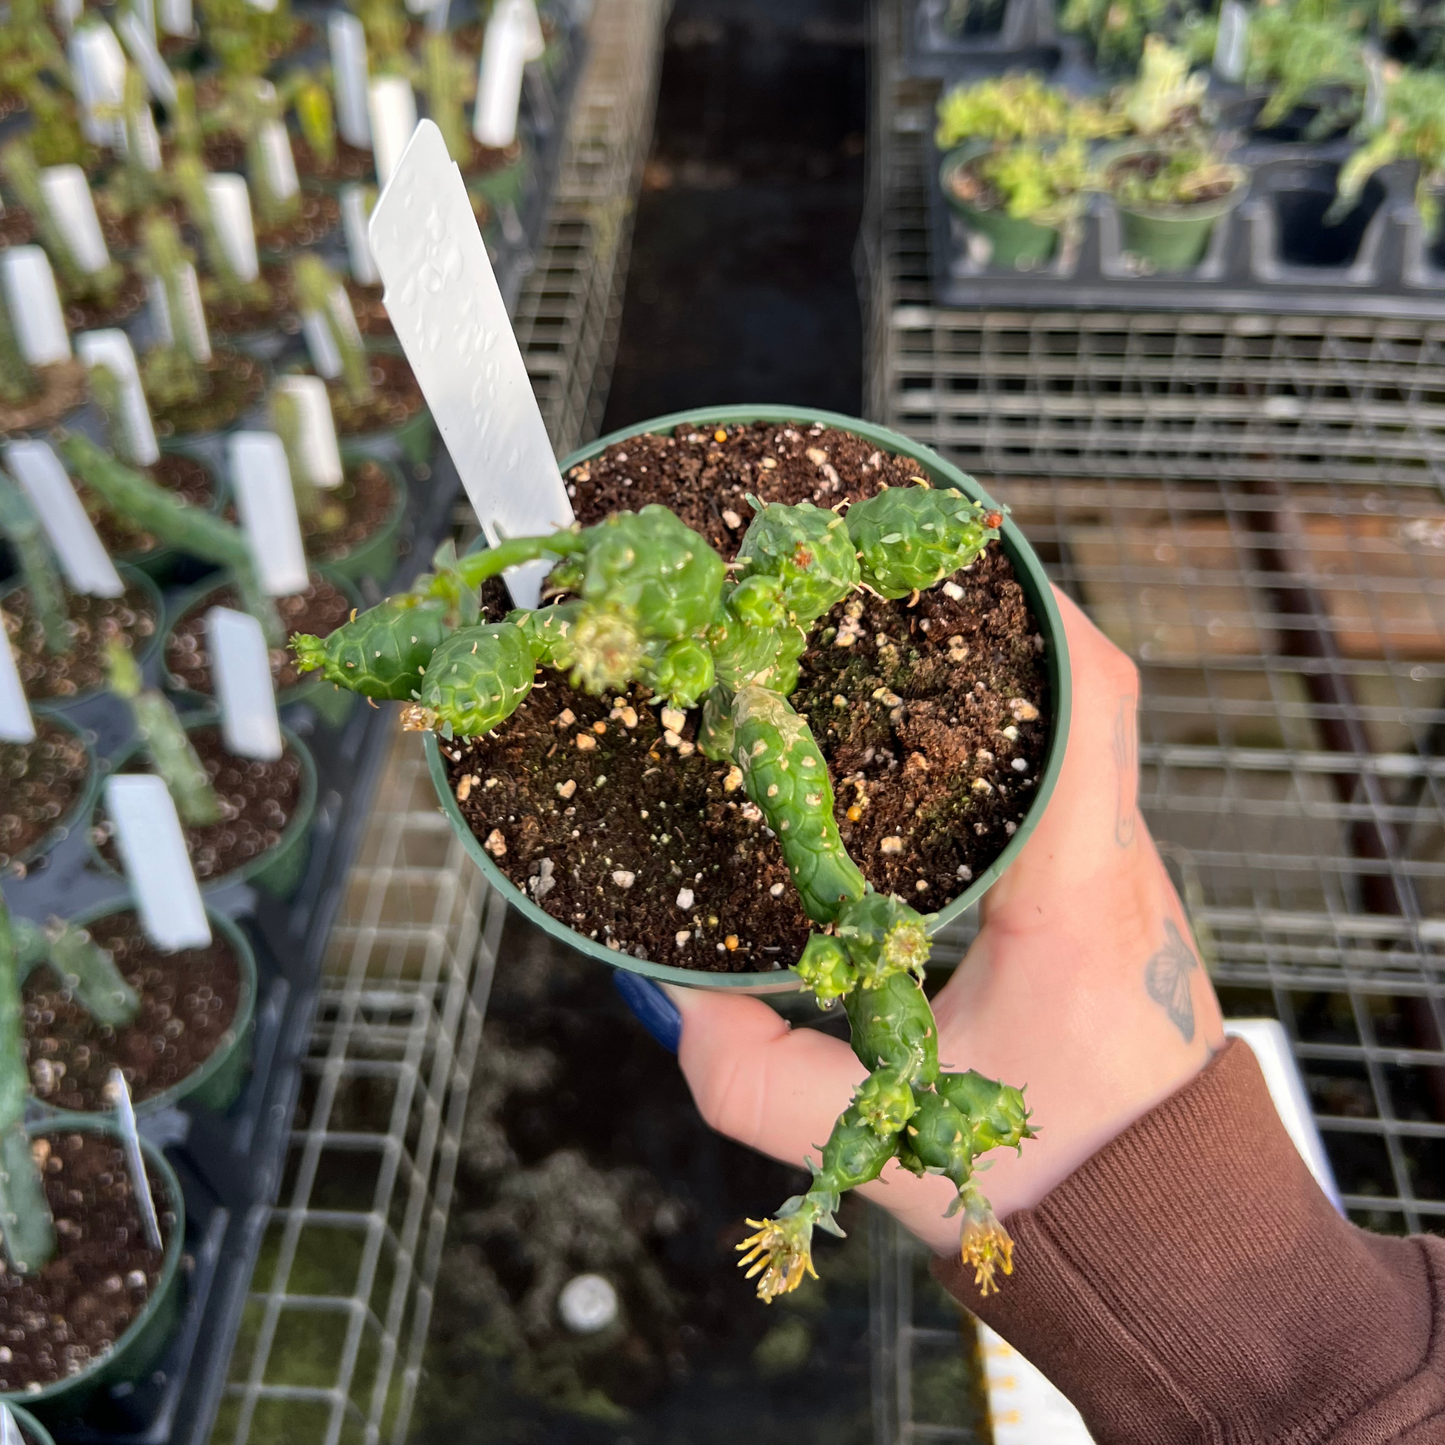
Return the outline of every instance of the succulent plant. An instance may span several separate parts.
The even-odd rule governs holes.
[[[1369,178],[1382,167],[1400,159],[1413,159],[1419,166],[1416,205],[1428,229],[1433,232],[1439,221],[1441,211],[1434,191],[1445,181],[1445,75],[1437,71],[1398,70],[1387,79],[1383,118],[1376,124],[1359,127],[1361,145],[1352,153],[1340,170],[1337,199],[1327,220],[1343,214],[1352,207]]]
[[[1256,122],[1265,128],[1279,124],[1297,106],[1314,95],[1322,100],[1317,114],[1304,133],[1308,141],[1328,134],[1358,117],[1367,81],[1367,71],[1363,56],[1360,20],[1326,0],[1278,0],[1250,11],[1246,79],[1250,84],[1269,83],[1273,89]]]
[[[944,94],[938,103],[935,142],[942,151],[973,140],[986,140],[998,143],[1019,140],[1043,141],[1066,137],[1092,139],[1119,133],[1125,125],[1100,102],[1081,99],[1062,89],[1048,85],[1036,74],[1028,71],[955,87]]]
[[[1151,35],[1145,39],[1138,78],[1122,90],[1114,106],[1127,122],[1132,133],[1147,137],[1173,131],[1191,131],[1202,123],[1208,81],[1205,72],[1192,72],[1190,57],[1182,50],[1169,45],[1160,37]]]
[[[763,1301],[792,1289],[810,1272],[813,1227],[834,1231],[840,1193],[876,1177],[893,1157],[915,1172],[942,1173],[956,1185],[962,1249],[985,1293],[1010,1269],[1012,1244],[973,1180],[974,1158],[991,1147],[1018,1146],[1031,1135],[1020,1091],[974,1076],[939,1072],[936,1028],[921,982],[930,951],[926,919],[902,900],[873,892],[841,843],[826,764],[807,724],[787,702],[810,628],[859,586],[893,599],[931,587],[972,562],[997,535],[1002,516],[952,489],[889,489],[841,514],[816,508],[759,503],[732,570],[704,540],[661,505],[613,515],[593,527],[513,540],[461,559],[445,548],[411,591],[355,617],[326,638],[299,636],[291,641],[301,667],[370,697],[408,700],[403,725],[472,737],[504,722],[529,693],[538,666],[568,672],[574,685],[598,693],[641,682],[671,709],[704,705],[698,746],[711,758],[731,762],[776,837],[806,914],[815,925],[796,970],[824,1007],[843,1000],[855,1051],[870,1072],[824,1148],[811,1188],[762,1222],[742,1249]],[[541,558],[555,559],[548,585],[570,598],[493,624],[478,623],[477,587],[510,567]]]
[[[374,395],[364,345],[346,290],[338,278],[318,256],[307,254],[296,258],[293,268],[296,293],[301,311],[316,315],[329,333],[340,361],[342,383],[348,400],[355,404],[365,404]]]
[[[210,356],[198,354],[196,340],[186,322],[187,300],[183,278],[191,257],[183,246],[175,223],[165,216],[152,215],[142,227],[143,252],[140,266],[153,284],[163,288],[171,333],[169,341],[160,341],[147,351],[142,362],[143,389],[148,397],[170,407],[201,398],[207,385],[201,368]]]
[[[20,405],[36,396],[41,389],[41,382],[34,369],[25,358],[11,320],[5,295],[0,294],[0,404]]]
[[[1138,207],[1174,207],[1195,205],[1230,194],[1246,175],[1242,168],[1224,161],[1212,147],[1186,140],[1128,154],[1105,169],[1104,186],[1123,204]]]
[[[41,623],[46,648],[54,655],[70,652],[72,643],[67,621],[65,588],[43,529],[27,497],[4,473],[0,471],[0,532],[14,549],[34,613]]]
[[[452,160],[463,166],[471,157],[472,143],[463,108],[475,85],[475,69],[464,56],[456,51],[449,35],[437,32],[428,35],[424,42],[420,79],[428,114],[440,130]]]
[[[1095,179],[1083,141],[1073,140],[1055,144],[1024,141],[1003,144],[966,163],[953,174],[952,185],[956,196],[979,210],[1002,210],[1013,218],[1026,219],[1042,225],[1058,225],[1076,213]]]

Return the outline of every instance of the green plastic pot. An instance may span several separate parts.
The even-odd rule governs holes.
[[[212,1053],[197,1070],[168,1089],[134,1104],[139,1118],[188,1101],[218,1112],[226,1112],[240,1095],[250,1068],[258,981],[254,953],[245,935],[229,917],[207,908],[209,924],[230,947],[237,961],[241,987],[235,1019]],[[66,921],[83,929],[105,918],[134,910],[128,905],[105,904],[85,911]],[[88,1117],[77,1112],[53,1107],[41,1100],[35,1100],[49,1118],[68,1119]]]
[[[12,859],[12,863],[27,864],[46,853],[66,838],[73,829],[84,824],[90,815],[99,781],[100,768],[96,753],[85,732],[61,712],[47,712],[42,715],[45,722],[54,724],[74,734],[81,742],[85,749],[88,767],[86,780],[70,810],[36,843]]]
[[[156,631],[135,654],[137,664],[143,668],[157,650],[166,631],[166,608],[155,581],[143,571],[129,565],[118,565],[117,571],[128,589],[133,584],[144,594],[151,606],[157,621]],[[107,686],[102,686],[65,698],[31,699],[32,711],[56,714],[89,701],[107,691]],[[0,592],[0,609],[8,597],[24,587],[23,581],[18,580]]]
[[[345,465],[373,462],[384,470],[391,486],[393,501],[390,513],[381,528],[350,550],[322,558],[326,572],[344,578],[355,585],[370,579],[383,586],[389,581],[395,569],[400,545],[400,535],[408,503],[408,491],[397,467],[385,458],[348,450],[342,455]]]
[[[398,455],[411,466],[420,466],[430,461],[435,445],[435,426],[429,408],[425,406],[399,427],[390,431],[360,434],[344,438],[343,445],[347,452],[364,452],[376,457]],[[373,341],[370,348],[380,351],[400,351],[400,344],[384,341]]]
[[[1041,265],[1051,259],[1059,243],[1060,228],[1024,218],[1010,216],[1006,211],[977,209],[957,197],[952,186],[952,177],[965,164],[990,148],[988,142],[972,142],[946,155],[940,167],[940,182],[946,202],[965,222],[970,229],[988,238],[992,247],[990,259],[993,265],[1010,268],[1027,268]]]
[[[1071,670],[1062,619],[1044,568],[1016,524],[1005,517],[1000,539],[1045,639],[1052,712],[1048,749],[1030,811],[999,856],[965,891],[934,914],[928,928],[935,937],[975,904],[1018,856],[1040,820],[1062,768],[1072,706]],[[641,959],[610,949],[552,917],[512,883],[488,855],[462,815],[449,786],[435,732],[423,734],[429,770],[440,804],[462,846],[507,902],[554,939],[613,967],[677,985],[758,994],[792,992],[803,986],[794,970],[727,974],[699,972]],[[642,433],[671,433],[675,428],[700,429],[757,422],[792,423],[804,428],[817,423],[863,438],[882,450],[910,457],[935,486],[956,487],[966,495],[997,506],[978,483],[932,451],[887,428],[831,412],[801,407],[734,405],[672,413],[613,433],[568,456],[561,464],[563,474],[612,445]]]
[[[1156,272],[1174,272],[1192,269],[1202,260],[1217,221],[1240,204],[1249,189],[1249,173],[1241,166],[1233,191],[1216,200],[1188,206],[1177,205],[1165,206],[1129,205],[1115,197],[1114,202],[1120,218],[1122,248],[1127,252],[1151,263]],[[1109,148],[1101,158],[1101,169],[1106,176],[1110,166],[1122,158],[1158,149],[1150,144],[1136,142]]]
[[[32,1445],[54,1445],[53,1438],[43,1425],[31,1414],[16,1404],[7,1401],[7,1406],[16,1424],[20,1427],[22,1438]]]
[[[279,690],[276,698],[278,707],[304,703],[331,727],[341,727],[358,701],[356,696],[327,683],[318,676]],[[162,635],[167,639],[183,619],[202,608],[208,598],[230,584],[212,574],[176,597],[169,610]],[[195,692],[167,668],[162,653],[162,670],[165,688],[170,692],[204,707],[214,707],[215,698]],[[363,606],[362,599],[353,582],[330,566],[315,568],[320,575],[338,587],[356,607]]]
[[[309,750],[296,734],[283,725],[281,731],[286,747],[296,753],[302,764],[302,783],[298,804],[279,841],[270,849],[231,872],[201,884],[202,892],[210,892],[238,882],[249,881],[270,895],[282,901],[289,899],[299,886],[309,858],[310,838],[318,796],[318,783],[315,762]],[[119,873],[101,854],[92,839],[89,843],[93,866],[99,871],[112,877],[120,877]],[[183,718],[187,730],[216,724],[217,719],[214,711]],[[143,745],[137,741],[114,760],[113,772],[122,772],[129,761],[142,751]],[[92,831],[102,800],[97,799],[91,815]]]
[[[148,1165],[163,1181],[166,1198],[156,1200],[158,1214],[170,1212],[174,1217],[160,1280],[143,1309],[107,1354],[93,1361],[79,1373],[35,1391],[0,1395],[7,1405],[20,1404],[49,1424],[58,1424],[82,1414],[94,1396],[106,1388],[143,1379],[160,1364],[179,1321],[181,1302],[181,1261],[184,1247],[185,1217],[183,1193],[175,1173],[160,1151],[142,1136],[140,1144]],[[103,1115],[68,1115],[62,1119],[37,1120],[26,1126],[32,1137],[61,1133],[100,1133],[119,1136],[115,1124]]]

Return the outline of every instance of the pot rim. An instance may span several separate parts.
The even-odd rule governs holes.
[[[1186,222],[1216,220],[1242,203],[1252,181],[1251,167],[1228,160],[1225,164],[1235,175],[1233,188],[1223,196],[1211,200],[1184,204],[1136,204],[1123,201],[1106,183],[1102,189],[1120,211],[1154,220]],[[1118,161],[1128,156],[1158,152],[1168,148],[1147,137],[1137,137],[1108,146],[1099,155],[1100,178],[1106,180],[1109,168]]]
[[[993,149],[993,142],[975,138],[948,151],[939,164],[939,184],[946,202],[966,217],[983,217],[1017,226],[1024,226],[1057,233],[1086,210],[1090,192],[1082,190],[1060,197],[1056,210],[1051,207],[1052,219],[1042,219],[1037,216],[1018,217],[1010,215],[1004,207],[981,208],[957,196],[949,183],[952,174],[973,159]]]
[[[16,1423],[21,1427],[23,1434],[37,1445],[54,1445],[53,1437],[42,1423],[33,1415],[18,1403],[18,1399],[5,1398],[4,1402]]]
[[[94,744],[94,733],[62,712],[36,709],[45,722],[55,724],[75,735],[85,749],[88,765],[86,777],[77,799],[68,812],[31,846],[11,858],[7,867],[12,868],[17,864],[25,866],[59,846],[75,829],[88,822],[104,766]]]
[[[164,1183],[175,1222],[166,1250],[160,1277],[144,1306],[106,1353],[93,1359],[79,1372],[34,1391],[0,1393],[0,1400],[28,1409],[36,1403],[56,1400],[83,1384],[87,1384],[113,1361],[145,1328],[175,1287],[183,1253],[186,1219],[184,1195],[177,1176],[159,1148],[141,1134],[140,1144],[147,1163],[159,1174]],[[56,1114],[26,1123],[27,1133],[33,1137],[50,1133],[93,1132],[119,1136],[118,1127],[104,1114]]]
[[[1028,812],[1016,832],[992,863],[961,893],[932,915],[928,931],[935,936],[974,905],[1017,857],[1044,813],[1063,765],[1072,707],[1071,667],[1061,614],[1042,564],[1016,524],[1005,514],[1000,537],[1045,638],[1052,711],[1048,749]],[[747,973],[705,973],[638,958],[606,947],[549,915],[503,874],[466,822],[448,785],[435,731],[423,734],[428,767],[442,809],[467,853],[506,901],[549,935],[606,964],[668,983],[699,988],[767,993],[794,991],[804,986],[794,969]],[[647,432],[672,432],[681,426],[707,426],[761,422],[832,426],[918,462],[935,482],[954,487],[991,506],[999,505],[978,482],[927,448],[883,426],[814,408],[746,404],[697,408],[652,418],[604,436],[561,461],[562,474],[616,443]]]
[[[134,1104],[134,1111],[139,1119],[172,1105],[178,1105],[207,1082],[225,1064],[236,1047],[244,1042],[252,1025],[259,987],[257,967],[253,948],[238,924],[227,915],[207,905],[205,909],[208,921],[223,937],[236,958],[242,986],[236,1013],[228,1029],[211,1053],[197,1068],[164,1091]],[[69,924],[84,928],[116,914],[137,912],[134,899],[128,892],[122,898],[88,908],[65,920]],[[32,1096],[33,1101],[43,1112],[41,1116],[45,1121],[107,1116],[102,1112],[71,1110],[56,1107]]]

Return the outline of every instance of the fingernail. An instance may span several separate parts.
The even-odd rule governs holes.
[[[682,1019],[678,1008],[656,983],[640,975],[618,969],[613,974],[614,985],[624,1002],[649,1035],[672,1053],[677,1054],[682,1028]]]

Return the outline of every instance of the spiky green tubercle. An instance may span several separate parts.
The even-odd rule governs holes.
[[[788,704],[811,627],[860,584],[894,599],[929,587],[971,563],[996,535],[1002,516],[956,491],[918,487],[887,490],[841,514],[812,507],[759,504],[731,573],[711,546],[664,507],[652,506],[548,537],[512,539],[461,559],[445,548],[410,593],[355,617],[327,638],[294,639],[299,665],[353,691],[410,702],[406,724],[469,737],[493,730],[528,696],[538,666],[568,673],[573,685],[598,695],[641,682],[674,707],[703,706],[697,741],[706,757],[733,765],[777,840],[808,917],[821,928],[808,939],[796,971],[824,1007],[843,1000],[856,1055],[868,1071],[823,1149],[810,1191],[789,1201],[741,1247],[761,1299],[770,1300],[810,1275],[813,1227],[839,1232],[834,1215],[843,1192],[877,1177],[892,1158],[914,1172],[944,1174],[957,1188],[954,1211],[962,1214],[960,1247],[985,1293],[1011,1268],[1011,1242],[972,1179],[977,1154],[1031,1137],[1021,1092],[972,1074],[940,1074],[936,1023],[921,984],[930,953],[927,920],[901,900],[873,892],[841,843],[826,762],[805,720]],[[570,598],[542,609],[514,611],[502,624],[479,625],[476,587],[510,567],[542,557],[558,558],[549,585]]]

